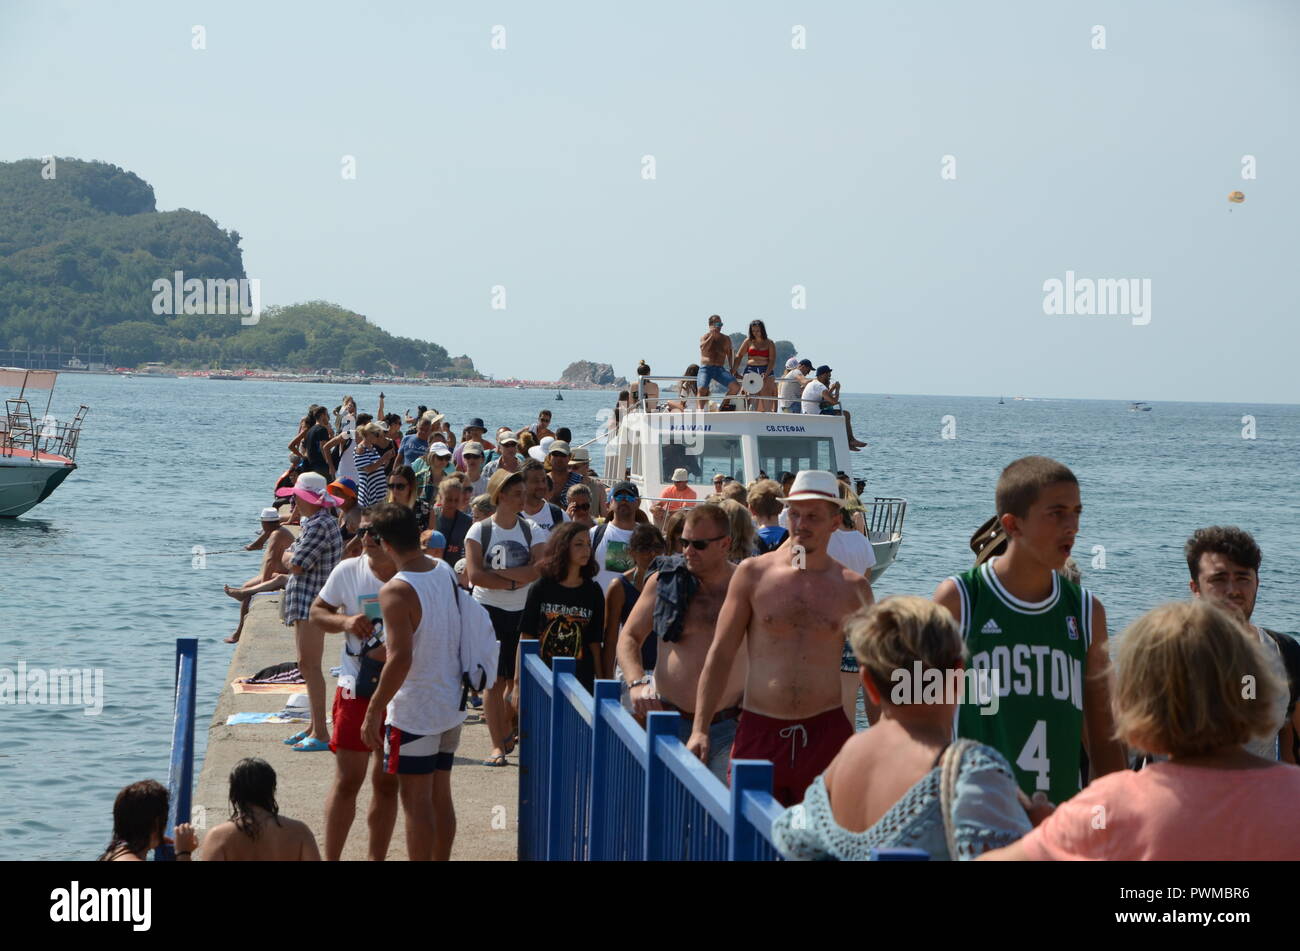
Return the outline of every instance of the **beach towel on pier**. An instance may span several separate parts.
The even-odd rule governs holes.
[[[250,684],[301,684],[305,683],[298,667],[297,661],[289,661],[262,669],[253,675],[243,678],[239,678],[239,682]]]

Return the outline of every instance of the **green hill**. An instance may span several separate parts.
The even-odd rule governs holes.
[[[156,359],[183,366],[249,366],[312,370],[329,367],[353,371],[474,377],[473,365],[467,356],[453,359],[438,344],[394,336],[346,308],[320,300],[264,310],[258,324],[246,326],[234,314],[204,313],[154,314],[155,281],[182,271],[186,280],[221,281],[246,279],[238,232],[222,230],[210,217],[187,209],[158,213],[153,188],[133,173],[107,163],[61,158],[50,168],[34,159],[0,164],[0,348],[104,348],[111,362],[129,366]]]

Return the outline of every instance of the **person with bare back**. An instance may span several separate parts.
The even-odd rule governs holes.
[[[707,402],[711,380],[724,388],[726,396],[733,396],[739,392],[741,386],[729,368],[734,360],[731,339],[722,332],[723,319],[717,315],[711,315],[708,321],[709,331],[700,339],[700,361],[697,382],[697,394]],[[720,405],[721,409],[733,409],[731,402],[724,399]]]
[[[734,572],[700,680],[695,705],[695,725],[687,747],[706,762],[711,753],[708,725],[730,686],[732,667],[743,643],[748,666],[743,704],[731,753],[732,759],[767,759],[774,763],[773,794],[786,807],[801,801],[808,786],[825,769],[854,731],[841,702],[840,671],[847,617],[874,600],[869,580],[836,562],[826,550],[831,535],[839,525],[841,501],[834,474],[818,470],[799,472],[786,499],[791,539],[776,551],[743,561]]]
[[[238,625],[234,633],[225,639],[225,643],[237,643],[241,635],[253,594],[283,589],[289,579],[281,564],[283,555],[294,541],[294,535],[281,524],[278,510],[267,507],[261,511],[261,531],[257,539],[244,548],[249,551],[265,549],[259,574],[247,580],[240,587],[224,586],[225,593],[241,603]]]

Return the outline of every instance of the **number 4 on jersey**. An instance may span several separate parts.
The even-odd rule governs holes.
[[[1050,761],[1047,755],[1047,729],[1045,720],[1038,720],[1016,760],[1016,766],[1025,772],[1036,774],[1036,789],[1046,791],[1050,789]]]

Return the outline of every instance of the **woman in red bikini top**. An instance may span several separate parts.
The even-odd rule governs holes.
[[[737,349],[733,372],[739,379],[744,373],[755,372],[763,377],[763,388],[755,395],[775,397],[776,392],[774,372],[775,358],[775,345],[768,337],[764,322],[756,319],[750,322],[747,339]],[[765,411],[773,411],[777,408],[774,402],[755,401],[754,408]],[[743,359],[745,365],[743,372],[739,369]]]

